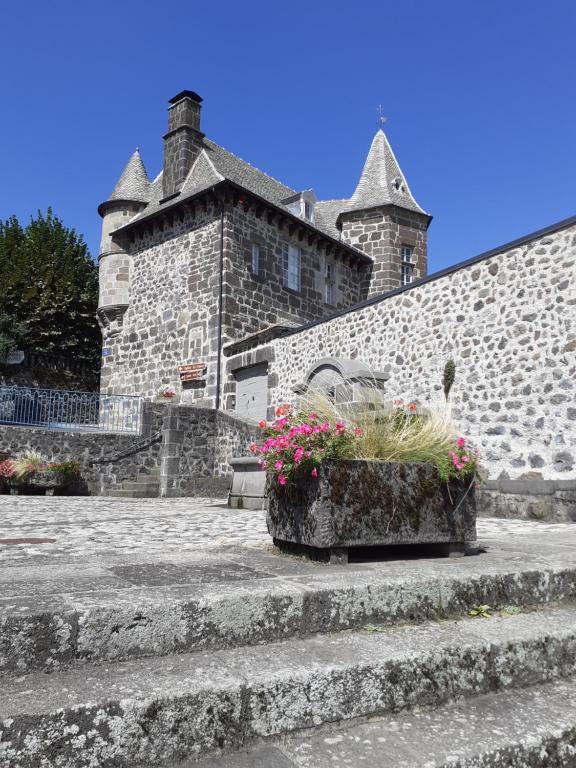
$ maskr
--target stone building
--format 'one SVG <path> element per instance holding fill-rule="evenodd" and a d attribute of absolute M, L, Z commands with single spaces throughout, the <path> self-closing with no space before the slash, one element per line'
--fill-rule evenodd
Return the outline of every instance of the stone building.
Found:
<path fill-rule="evenodd" d="M 432 275 L 427 275 L 426 240 L 431 217 L 416 203 L 383 132 L 376 132 L 357 186 L 350 199 L 318 201 L 312 190 L 294 191 L 209 140 L 200 131 L 200 96 L 187 90 L 171 100 L 162 174 L 150 182 L 137 151 L 132 157 L 108 200 L 100 205 L 103 227 L 100 267 L 101 285 L 99 315 L 103 332 L 102 390 L 118 394 L 140 394 L 151 399 L 163 385 L 176 390 L 181 404 L 199 405 L 215 417 L 210 433 L 213 446 L 202 455 L 203 476 L 225 477 L 231 450 L 239 454 L 253 421 L 271 417 L 277 403 L 291 401 L 313 381 L 321 381 L 350 399 L 367 378 L 376 382 L 391 398 L 404 395 L 425 402 L 441 391 L 441 372 L 448 358 L 456 362 L 456 383 L 451 394 L 452 410 L 460 428 L 479 448 L 492 477 L 566 483 L 576 472 L 576 383 L 576 218 L 564 220 Z M 166 443 L 166 493 L 183 493 L 197 470 L 181 470 L 191 449 Z M 170 422 L 169 439 L 184 441 L 190 415 L 181 407 Z M 202 374 L 181 382 L 178 366 L 195 365 Z"/>
<path fill-rule="evenodd" d="M 416 202 L 383 131 L 376 132 L 357 186 L 350 199 L 319 201 L 312 189 L 297 191 L 274 179 L 208 139 L 201 130 L 201 97 L 185 90 L 170 100 L 162 173 L 150 182 L 138 151 L 134 152 L 109 198 L 98 207 L 103 220 L 100 254 L 100 296 L 98 313 L 103 335 L 101 391 L 154 396 L 165 385 L 178 392 L 181 402 L 234 411 L 243 416 L 260 419 L 268 414 L 267 390 L 278 383 L 268 380 L 266 361 L 257 359 L 225 381 L 221 351 L 225 345 L 251 337 L 270 340 L 301 324 L 319 319 L 427 275 L 426 237 L 431 218 Z M 181 382 L 179 366 L 198 365 L 188 381 Z"/>

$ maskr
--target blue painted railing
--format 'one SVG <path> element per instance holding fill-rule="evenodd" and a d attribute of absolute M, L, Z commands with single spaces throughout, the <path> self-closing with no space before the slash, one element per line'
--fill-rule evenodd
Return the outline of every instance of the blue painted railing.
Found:
<path fill-rule="evenodd" d="M 142 429 L 143 398 L 138 396 L 113 395 L 84 392 L 40 389 L 8 386 L 0 388 L 0 424 L 19 426 L 33 426 L 52 430 L 92 432 L 104 432 L 140 434 Z"/>

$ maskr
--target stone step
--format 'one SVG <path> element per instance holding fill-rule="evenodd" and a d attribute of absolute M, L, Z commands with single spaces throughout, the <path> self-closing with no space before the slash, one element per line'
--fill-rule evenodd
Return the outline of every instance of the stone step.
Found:
<path fill-rule="evenodd" d="M 143 484 L 132 483 L 133 486 L 139 486 L 133 489 L 128 489 L 124 487 L 112 490 L 107 495 L 111 497 L 122 498 L 156 498 L 159 494 L 159 485 Z"/>
<path fill-rule="evenodd" d="M 525 689 L 482 695 L 445 705 L 433 711 L 404 712 L 352 726 L 323 728 L 286 738 L 279 742 L 199 761 L 181 763 L 173 768 L 336 768 L 340 766 L 368 766 L 374 768 L 514 768 L 572 768 L 576 763 L 576 679 L 554 681 Z"/>
<path fill-rule="evenodd" d="M 137 491 L 144 490 L 142 491 L 151 490 L 158 490 L 160 486 L 160 481 L 155 479 L 149 480 L 139 479 L 135 481 L 124 481 L 121 487 L 125 490 L 133 490 Z"/>
<path fill-rule="evenodd" d="M 576 597 L 576 566 L 533 564 L 525 557 L 480 555 L 455 561 L 437 560 L 403 561 L 361 566 L 329 567 L 252 551 L 248 559 L 233 549 L 223 554 L 199 554 L 185 559 L 86 566 L 80 575 L 75 564 L 52 565 L 38 574 L 38 583 L 31 582 L 28 569 L 9 569 L 0 585 L 0 674 L 21 674 L 36 670 L 50 672 L 65 665 L 146 657 L 208 649 L 224 649 L 377 625 L 392 625 L 463 616 L 476 604 L 488 604 L 495 609 L 511 606 L 529 608 L 573 601 Z"/>
<path fill-rule="evenodd" d="M 36 673 L 5 681 L 0 688 L 0 764 L 5 768 L 30 768 L 42 765 L 64 768 L 158 766 L 174 761 L 206 756 L 221 748 L 244 748 L 259 739 L 287 735 L 303 729 L 417 707 L 436 707 L 455 699 L 548 682 L 576 673 L 576 607 L 569 607 L 490 619 L 472 619 L 390 628 L 383 632 L 348 632 L 247 648 L 167 656 L 162 658 L 88 666 L 81 669 L 58 671 L 51 675 Z"/>

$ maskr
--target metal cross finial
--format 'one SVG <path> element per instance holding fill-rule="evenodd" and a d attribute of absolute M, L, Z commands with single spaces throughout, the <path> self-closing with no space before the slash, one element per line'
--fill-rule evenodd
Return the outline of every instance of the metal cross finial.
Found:
<path fill-rule="evenodd" d="M 384 109 L 382 105 L 377 106 L 377 111 L 379 114 L 378 121 L 377 121 L 379 126 L 381 126 L 386 123 L 386 122 L 388 118 L 387 117 L 383 115 L 383 109 Z"/>

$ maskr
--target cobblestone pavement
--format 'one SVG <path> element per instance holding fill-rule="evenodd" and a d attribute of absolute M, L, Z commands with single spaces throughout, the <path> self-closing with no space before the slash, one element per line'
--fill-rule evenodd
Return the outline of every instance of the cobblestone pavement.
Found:
<path fill-rule="evenodd" d="M 0 496 L 0 563 L 15 562 L 24 563 L 37 556 L 59 559 L 69 557 L 148 554 L 156 556 L 172 552 L 182 553 L 232 545 L 270 549 L 271 540 L 267 532 L 264 511 L 229 509 L 224 499 L 193 498 L 167 499 L 120 499 L 101 497 L 18 497 Z M 477 520 L 480 543 L 509 546 L 522 540 L 527 544 L 576 544 L 576 525 L 484 518 Z M 19 538 L 55 538 L 55 543 L 31 544 L 3 544 L 1 540 Z"/>

